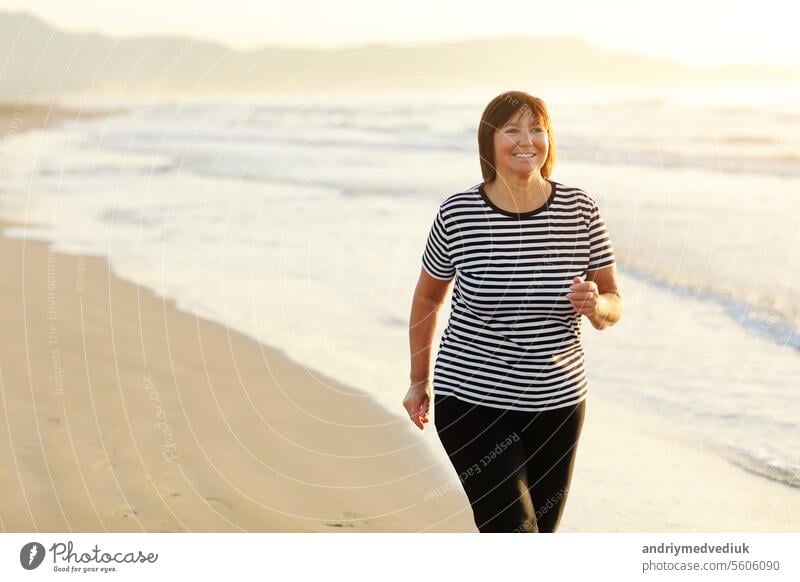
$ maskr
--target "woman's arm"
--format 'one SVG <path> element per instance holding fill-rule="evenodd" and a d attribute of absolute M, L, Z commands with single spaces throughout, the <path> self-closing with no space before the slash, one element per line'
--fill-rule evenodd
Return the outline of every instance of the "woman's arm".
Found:
<path fill-rule="evenodd" d="M 608 267 L 592 271 L 587 271 L 586 281 L 595 283 L 599 295 L 596 302 L 596 309 L 594 313 L 587 316 L 595 329 L 601 330 L 613 325 L 621 318 L 624 308 L 623 301 L 618 287 L 616 273 L 616 266 L 612 265 Z"/>
<path fill-rule="evenodd" d="M 432 344 L 435 333 L 438 311 L 444 301 L 452 280 L 443 280 L 432 277 L 422 268 L 413 299 L 409 325 L 409 338 L 411 358 L 410 387 L 403 401 L 403 405 L 412 421 L 419 429 L 424 429 L 424 423 L 428 421 L 428 414 L 432 393 L 430 376 Z"/>
<path fill-rule="evenodd" d="M 601 330 L 613 325 L 621 318 L 623 311 L 623 303 L 622 298 L 618 294 L 609 292 L 600 294 L 598 301 L 597 310 L 593 316 L 587 316 L 595 329 Z"/>
<path fill-rule="evenodd" d="M 413 300 L 409 324 L 409 338 L 411 358 L 411 371 L 410 378 L 412 383 L 416 383 L 429 380 L 431 359 L 431 349 L 436 327 L 438 312 L 445 299 L 453 280 L 440 280 L 429 275 L 425 270 L 421 269 Z"/>

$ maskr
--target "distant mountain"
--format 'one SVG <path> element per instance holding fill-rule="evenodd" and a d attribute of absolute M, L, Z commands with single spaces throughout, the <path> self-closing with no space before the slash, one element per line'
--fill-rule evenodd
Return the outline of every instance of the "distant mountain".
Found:
<path fill-rule="evenodd" d="M 531 88 L 554 86 L 673 84 L 705 82 L 784 80 L 800 80 L 800 68 L 728 67 L 713 69 L 693 69 L 667 60 L 606 50 L 575 37 L 517 37 L 410 45 L 375 45 L 333 50 L 285 48 L 270 45 L 253 51 L 236 51 L 216 43 L 179 37 L 144 37 L 118 39 L 99 34 L 62 32 L 30 14 L 0 12 L 0 98 L 13 99 L 18 96 L 145 95 L 153 94 L 264 93 L 306 90 L 368 91 L 373 90 L 453 89 L 458 90 L 480 87 Z"/>

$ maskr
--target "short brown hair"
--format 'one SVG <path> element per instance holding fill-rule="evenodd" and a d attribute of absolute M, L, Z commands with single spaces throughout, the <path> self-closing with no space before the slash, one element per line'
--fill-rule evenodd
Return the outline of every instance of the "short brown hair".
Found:
<path fill-rule="evenodd" d="M 527 107 L 545 128 L 547 132 L 549 144 L 548 154 L 544 164 L 541 169 L 542 177 L 547 178 L 551 175 L 556 157 L 556 151 L 551 122 L 545 103 L 540 99 L 521 91 L 510 91 L 497 96 L 488 104 L 483 113 L 478 132 L 478 141 L 481 169 L 484 182 L 492 182 L 496 177 L 496 172 L 494 156 L 494 132 L 500 128 L 519 110 Z"/>

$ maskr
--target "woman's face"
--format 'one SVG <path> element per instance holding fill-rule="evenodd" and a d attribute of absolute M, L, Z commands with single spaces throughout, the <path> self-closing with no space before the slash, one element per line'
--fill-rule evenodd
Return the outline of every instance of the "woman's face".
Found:
<path fill-rule="evenodd" d="M 496 130 L 494 136 L 494 150 L 495 164 L 498 174 L 517 174 L 524 177 L 540 173 L 548 154 L 549 142 L 547 131 L 534 116 L 530 108 L 522 108 L 513 115 L 504 126 Z"/>

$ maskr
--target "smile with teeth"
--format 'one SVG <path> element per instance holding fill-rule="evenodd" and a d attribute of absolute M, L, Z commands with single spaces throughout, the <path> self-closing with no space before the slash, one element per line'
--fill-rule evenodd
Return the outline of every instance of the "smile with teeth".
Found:
<path fill-rule="evenodd" d="M 536 155 L 532 153 L 529 154 L 514 154 L 514 157 L 524 159 L 530 159 L 534 157 Z"/>

